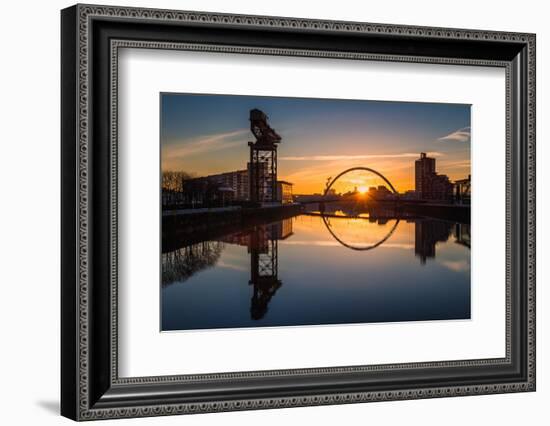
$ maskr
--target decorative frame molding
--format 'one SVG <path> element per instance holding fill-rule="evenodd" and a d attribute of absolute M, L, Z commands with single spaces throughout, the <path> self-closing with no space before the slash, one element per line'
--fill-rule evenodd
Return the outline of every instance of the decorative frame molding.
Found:
<path fill-rule="evenodd" d="M 467 395 L 535 390 L 535 38 L 533 34 L 315 20 L 83 5 L 77 5 L 62 11 L 62 175 L 62 414 L 76 420 L 175 414 Z M 506 234 L 506 358 L 405 364 L 396 364 L 178 376 L 119 378 L 117 364 L 118 329 L 117 324 L 117 131 L 118 49 L 126 47 L 207 51 L 247 54 L 308 56 L 343 59 L 470 65 L 501 67 L 506 69 L 506 159 Z M 355 382 L 369 373 L 390 372 L 398 377 L 408 371 L 428 371 L 436 378 L 453 369 L 467 372 L 490 367 L 507 369 L 508 380 L 474 380 L 468 385 L 439 384 L 430 386 L 399 385 L 378 390 L 372 383 L 362 388 Z M 290 43 L 286 37 L 270 46 L 251 46 L 246 44 L 247 30 L 297 38 L 310 32 L 328 37 L 349 36 L 350 48 L 330 49 L 275 45 Z M 270 396 L 254 397 L 254 393 L 223 394 L 223 385 L 234 379 L 247 380 L 254 384 L 283 377 L 289 383 L 287 392 L 274 386 Z M 422 52 L 436 52 L 438 45 L 480 48 L 469 57 L 428 54 L 408 55 L 396 51 L 388 52 L 383 40 L 398 41 L 409 46 L 423 43 Z M 311 377 L 323 383 L 350 375 L 348 390 L 322 392 L 322 384 L 314 392 L 293 390 L 291 382 Z M 195 40 L 204 36 L 204 30 L 213 27 L 226 30 L 242 40 L 237 44 L 222 44 Z M 191 41 L 178 40 L 166 29 L 175 27 L 189 28 Z M 355 51 L 353 46 L 354 37 L 375 41 L 370 51 Z M 159 41 L 139 39 L 139 31 L 159 34 Z M 167 397 L 165 391 L 177 387 L 183 389 L 179 397 Z M 141 30 L 126 31 L 124 24 L 139 23 Z M 196 396 L 184 390 L 187 385 L 200 389 Z M 106 259 L 99 256 L 99 246 L 108 254 Z M 98 164 L 108 177 L 99 177 Z"/>

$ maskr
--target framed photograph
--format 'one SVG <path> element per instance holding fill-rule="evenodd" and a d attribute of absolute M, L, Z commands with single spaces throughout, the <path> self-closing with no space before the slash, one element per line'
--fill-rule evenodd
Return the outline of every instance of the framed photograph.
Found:
<path fill-rule="evenodd" d="M 85 420 L 515 392 L 535 390 L 535 35 L 502 32 L 115 7 L 76 5 L 61 11 L 62 83 L 62 369 L 61 412 L 73 420 Z"/>

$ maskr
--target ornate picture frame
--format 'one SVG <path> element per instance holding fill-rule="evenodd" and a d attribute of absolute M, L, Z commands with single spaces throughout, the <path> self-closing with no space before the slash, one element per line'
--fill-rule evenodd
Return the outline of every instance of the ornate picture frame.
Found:
<path fill-rule="evenodd" d="M 257 409 L 531 391 L 535 390 L 535 34 L 315 20 L 87 5 L 77 5 L 61 11 L 62 99 L 62 267 L 61 300 L 62 339 L 61 414 L 74 420 L 85 420 Z M 506 356 L 501 358 L 313 368 L 145 377 L 118 377 L 118 313 L 117 273 L 118 245 L 117 125 L 118 49 L 129 47 L 140 49 L 184 50 L 266 55 L 500 67 L 506 72 Z"/>

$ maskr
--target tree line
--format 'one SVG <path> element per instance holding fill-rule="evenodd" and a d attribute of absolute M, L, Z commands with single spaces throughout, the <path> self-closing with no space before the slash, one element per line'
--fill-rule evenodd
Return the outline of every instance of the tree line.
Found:
<path fill-rule="evenodd" d="M 184 182 L 194 178 L 194 176 L 186 172 L 180 171 L 164 171 L 162 174 L 162 191 L 179 192 L 183 192 Z"/>

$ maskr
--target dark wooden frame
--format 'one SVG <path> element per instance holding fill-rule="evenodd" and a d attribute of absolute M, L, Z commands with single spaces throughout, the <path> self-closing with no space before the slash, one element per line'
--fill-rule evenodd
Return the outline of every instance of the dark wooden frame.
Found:
<path fill-rule="evenodd" d="M 481 394 L 535 390 L 535 35 L 527 34 L 251 16 L 83 5 L 77 5 L 63 10 L 61 16 L 62 80 L 62 197 L 61 370 L 61 414 L 76 420 L 173 414 Z M 127 46 L 169 49 L 186 48 L 277 55 L 317 56 L 361 60 L 383 60 L 505 67 L 507 77 L 507 260 L 507 349 L 505 358 L 370 366 L 329 366 L 320 369 L 284 370 L 187 376 L 119 378 L 117 371 L 116 202 L 117 186 L 116 163 L 116 49 Z"/>

